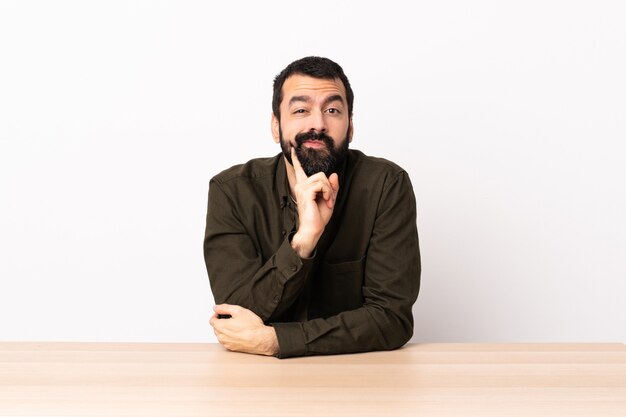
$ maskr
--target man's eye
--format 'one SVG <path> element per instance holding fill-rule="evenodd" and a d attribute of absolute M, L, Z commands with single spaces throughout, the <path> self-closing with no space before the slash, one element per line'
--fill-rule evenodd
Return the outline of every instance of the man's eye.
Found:
<path fill-rule="evenodd" d="M 331 114 L 338 114 L 340 111 L 338 109 L 334 108 L 331 108 L 327 109 L 327 112 Z"/>
<path fill-rule="evenodd" d="M 294 114 L 301 114 L 305 113 L 305 110 L 303 109 L 298 109 L 294 111 Z"/>

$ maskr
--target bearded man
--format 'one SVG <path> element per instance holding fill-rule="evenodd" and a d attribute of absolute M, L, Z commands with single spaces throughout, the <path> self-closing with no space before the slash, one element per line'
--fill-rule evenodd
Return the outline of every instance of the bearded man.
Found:
<path fill-rule="evenodd" d="M 418 296 L 421 270 L 414 193 L 407 173 L 394 163 L 349 149 L 354 133 L 352 117 L 354 94 L 341 66 L 326 58 L 307 57 L 289 64 L 274 80 L 271 127 L 273 137 L 283 151 L 275 157 L 254 159 L 221 172 L 210 181 L 204 248 L 205 261 L 216 306 L 210 323 L 220 344 L 232 351 L 287 357 L 322 354 L 333 354 L 395 349 L 405 344 L 413 334 L 412 306 Z"/>

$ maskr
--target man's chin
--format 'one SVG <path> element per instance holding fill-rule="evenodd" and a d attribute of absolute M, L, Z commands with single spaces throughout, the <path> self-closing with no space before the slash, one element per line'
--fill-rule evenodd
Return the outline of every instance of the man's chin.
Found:
<path fill-rule="evenodd" d="M 345 153 L 347 150 L 347 145 L 343 145 L 345 149 L 333 152 L 325 142 L 323 147 L 306 146 L 306 142 L 294 145 L 300 163 L 307 176 L 313 175 L 319 172 L 329 175 L 339 169 L 339 162 L 345 158 Z M 291 149 L 292 144 L 284 142 L 281 137 L 281 147 L 285 158 L 292 166 Z"/>

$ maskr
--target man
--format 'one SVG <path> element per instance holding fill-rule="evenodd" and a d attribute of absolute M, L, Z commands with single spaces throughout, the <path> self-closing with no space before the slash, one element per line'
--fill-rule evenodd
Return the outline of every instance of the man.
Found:
<path fill-rule="evenodd" d="M 272 158 L 255 159 L 222 172 L 210 181 L 204 250 L 205 260 L 216 305 L 210 322 L 220 343 L 229 350 L 285 357 L 320 354 L 332 354 L 395 349 L 406 343 L 413 333 L 412 306 L 419 292 L 420 261 L 414 193 L 407 173 L 391 162 L 348 149 L 353 136 L 353 91 L 341 67 L 327 58 L 308 57 L 289 64 L 274 80 L 273 110 L 271 128 L 274 141 L 281 144 L 282 153 Z"/>

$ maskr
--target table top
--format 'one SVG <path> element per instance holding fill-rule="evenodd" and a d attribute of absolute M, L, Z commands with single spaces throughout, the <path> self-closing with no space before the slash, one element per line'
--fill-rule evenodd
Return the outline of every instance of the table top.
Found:
<path fill-rule="evenodd" d="M 617 344 L 410 344 L 397 351 L 281 359 L 229 352 L 215 344 L 0 342 L 0 416 L 270 416 L 275 417 L 286 416 L 512 416 L 626 416 L 626 345 Z"/>

